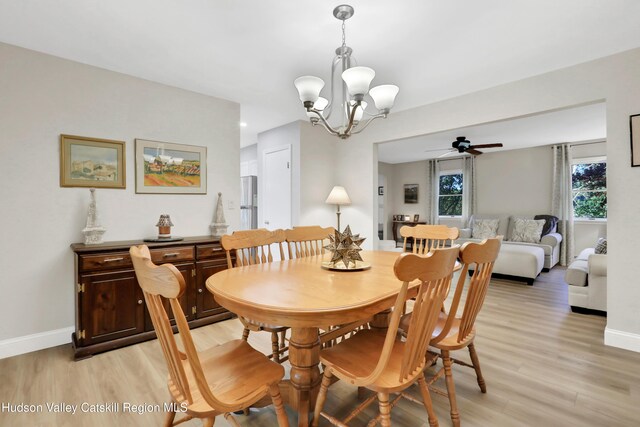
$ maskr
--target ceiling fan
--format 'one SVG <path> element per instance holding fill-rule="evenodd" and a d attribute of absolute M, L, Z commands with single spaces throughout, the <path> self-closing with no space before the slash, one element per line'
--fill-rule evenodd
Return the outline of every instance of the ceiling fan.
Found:
<path fill-rule="evenodd" d="M 503 147 L 502 143 L 471 145 L 471 142 L 463 136 L 455 138 L 457 139 L 451 143 L 452 148 L 445 153 L 437 157 L 444 157 L 456 153 L 461 153 L 459 154 L 468 153 L 474 155 L 479 155 L 484 152 L 477 150 L 480 148 L 496 148 Z M 436 149 L 432 150 L 425 150 L 426 152 L 431 151 L 441 151 L 444 149 Z"/>

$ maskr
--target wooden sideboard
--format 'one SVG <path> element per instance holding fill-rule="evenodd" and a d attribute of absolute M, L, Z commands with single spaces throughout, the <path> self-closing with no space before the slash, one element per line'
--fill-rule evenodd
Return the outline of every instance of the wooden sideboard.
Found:
<path fill-rule="evenodd" d="M 155 333 L 144 300 L 143 293 L 136 279 L 128 249 L 134 245 L 144 244 L 149 246 L 153 262 L 157 264 L 172 263 L 185 276 L 186 290 L 179 300 L 190 327 L 196 327 L 231 318 L 233 314 L 217 304 L 205 286 L 206 279 L 215 273 L 227 268 L 226 254 L 217 238 L 209 236 L 197 237 L 187 237 L 180 241 L 153 243 L 139 240 L 111 242 L 96 245 L 72 244 L 71 248 L 75 254 L 75 317 L 76 331 L 71 335 L 75 359 L 88 357 L 94 354 L 155 338 Z M 172 312 L 167 304 L 167 312 Z"/>

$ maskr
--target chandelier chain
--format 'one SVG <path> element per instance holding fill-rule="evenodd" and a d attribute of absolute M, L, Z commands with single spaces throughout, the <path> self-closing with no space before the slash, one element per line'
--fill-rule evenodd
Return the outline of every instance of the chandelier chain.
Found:
<path fill-rule="evenodd" d="M 343 19 L 342 24 L 342 47 L 345 47 L 346 45 L 345 28 L 345 22 Z"/>

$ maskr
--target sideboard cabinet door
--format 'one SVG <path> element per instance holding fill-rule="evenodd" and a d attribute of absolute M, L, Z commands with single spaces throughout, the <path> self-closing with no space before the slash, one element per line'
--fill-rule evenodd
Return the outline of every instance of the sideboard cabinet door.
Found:
<path fill-rule="evenodd" d="M 138 285 L 133 269 L 118 272 L 86 274 L 80 276 L 80 282 L 83 290 L 79 293 L 80 305 L 82 309 L 80 319 L 80 327 L 81 335 L 78 339 L 82 345 L 90 345 L 144 332 L 144 317 L 145 309 L 143 293 Z"/>

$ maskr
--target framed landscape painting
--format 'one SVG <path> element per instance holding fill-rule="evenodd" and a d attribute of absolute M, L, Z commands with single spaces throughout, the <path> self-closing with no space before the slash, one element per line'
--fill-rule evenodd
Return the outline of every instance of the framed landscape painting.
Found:
<path fill-rule="evenodd" d="M 87 137 L 68 135 L 62 134 L 60 138 L 60 187 L 69 187 L 115 188 L 122 189 L 126 188 L 125 165 L 125 142 Z"/>
<path fill-rule="evenodd" d="M 205 147 L 137 139 L 135 143 L 136 173 L 136 193 L 179 194 L 206 194 L 206 158 L 207 152 Z"/>
<path fill-rule="evenodd" d="M 418 184 L 405 184 L 404 187 L 404 203 L 407 204 L 413 204 L 418 203 Z"/>

